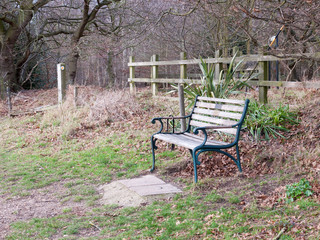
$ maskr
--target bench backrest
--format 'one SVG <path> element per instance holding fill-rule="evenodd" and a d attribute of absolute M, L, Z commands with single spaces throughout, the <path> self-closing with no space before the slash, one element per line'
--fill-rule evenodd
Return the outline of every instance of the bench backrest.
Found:
<path fill-rule="evenodd" d="M 224 99 L 204 97 L 197 97 L 193 111 L 191 117 L 190 126 L 199 127 L 211 126 L 224 125 L 234 125 L 244 120 L 244 116 L 247 110 L 248 101 L 242 100 Z M 237 128 L 226 128 L 224 129 L 219 129 L 219 131 L 225 133 L 235 135 L 241 130 Z"/>

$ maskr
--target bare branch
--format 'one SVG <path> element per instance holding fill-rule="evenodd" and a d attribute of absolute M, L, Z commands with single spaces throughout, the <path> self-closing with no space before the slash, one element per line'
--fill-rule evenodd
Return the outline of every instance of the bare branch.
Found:
<path fill-rule="evenodd" d="M 201 0 L 198 0 L 195 6 L 191 8 L 188 12 L 185 13 L 181 13 L 173 11 L 172 8 L 169 9 L 168 14 L 171 14 L 177 16 L 186 16 L 192 14 L 197 8 Z"/>

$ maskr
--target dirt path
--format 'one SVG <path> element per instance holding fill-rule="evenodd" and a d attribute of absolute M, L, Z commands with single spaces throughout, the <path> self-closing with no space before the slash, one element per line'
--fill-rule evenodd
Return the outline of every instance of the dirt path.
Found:
<path fill-rule="evenodd" d="M 21 197 L 22 196 L 12 196 L 8 194 L 2 195 L 0 197 L 0 239 L 4 239 L 10 231 L 10 224 L 17 221 L 27 221 L 33 218 L 48 218 L 53 217 L 62 213 L 64 208 L 71 208 L 79 212 L 87 212 L 88 208 L 84 202 L 77 202 L 69 201 L 61 203 L 61 202 L 58 196 L 68 191 L 64 186 L 64 183 L 59 183 L 55 183 L 45 188 L 32 190 L 29 191 L 30 195 Z"/>

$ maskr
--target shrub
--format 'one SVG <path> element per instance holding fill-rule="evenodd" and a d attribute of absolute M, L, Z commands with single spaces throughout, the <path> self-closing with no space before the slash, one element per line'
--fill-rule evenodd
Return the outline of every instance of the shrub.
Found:
<path fill-rule="evenodd" d="M 270 140 L 270 137 L 276 138 L 278 137 L 284 138 L 286 137 L 281 133 L 289 131 L 288 125 L 293 125 L 299 123 L 296 112 L 291 112 L 288 105 L 280 105 L 276 108 L 273 108 L 267 105 L 261 104 L 255 101 L 251 101 L 248 110 L 247 116 L 245 121 L 245 125 L 253 137 L 255 141 L 264 140 Z"/>
<path fill-rule="evenodd" d="M 194 101 L 196 96 L 203 96 L 219 98 L 227 98 L 231 95 L 240 93 L 240 90 L 246 87 L 252 88 L 246 82 L 257 76 L 252 74 L 254 70 L 246 77 L 242 74 L 239 78 L 235 78 L 235 74 L 239 72 L 239 70 L 242 65 L 242 61 L 235 63 L 236 53 L 233 57 L 229 65 L 228 69 L 220 71 L 218 79 L 215 79 L 215 70 L 213 64 L 208 64 L 200 57 L 201 62 L 199 65 L 202 73 L 201 78 L 201 84 L 187 84 L 184 89 L 185 94 L 189 104 L 187 108 L 193 107 Z M 176 89 L 177 89 L 177 86 L 172 86 Z"/>
<path fill-rule="evenodd" d="M 311 191 L 311 187 L 309 181 L 305 180 L 307 179 L 302 178 L 298 183 L 295 183 L 291 185 L 287 185 L 286 188 L 286 196 L 287 200 L 286 200 L 288 203 L 300 198 L 303 196 L 310 196 L 314 193 Z"/>

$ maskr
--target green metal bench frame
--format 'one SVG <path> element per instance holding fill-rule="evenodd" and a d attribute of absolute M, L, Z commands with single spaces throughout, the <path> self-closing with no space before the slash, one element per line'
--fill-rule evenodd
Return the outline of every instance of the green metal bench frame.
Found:
<path fill-rule="evenodd" d="M 197 96 L 191 114 L 183 117 L 163 117 L 153 118 L 151 122 L 154 124 L 158 121 L 160 122 L 160 130 L 151 136 L 151 142 L 153 161 L 151 172 L 155 170 L 155 150 L 157 149 L 156 142 L 159 139 L 171 143 L 172 146 L 176 145 L 188 148 L 193 158 L 194 172 L 194 181 L 198 182 L 197 170 L 197 166 L 200 165 L 198 158 L 201 153 L 209 151 L 213 151 L 224 154 L 233 160 L 241 173 L 242 171 L 238 144 L 242 125 L 246 115 L 249 103 L 248 99 L 244 101 L 238 100 L 225 99 L 201 97 Z M 235 135 L 234 140 L 228 143 L 213 140 L 208 137 L 208 130 L 220 131 L 229 134 Z M 187 130 L 180 132 L 174 132 L 174 127 L 172 132 L 168 132 L 169 121 L 173 121 L 174 126 L 174 120 L 184 120 L 182 119 L 188 120 Z M 236 157 L 223 150 L 236 146 Z M 167 120 L 167 129 L 165 132 L 163 120 Z M 198 135 L 200 130 L 203 134 L 203 138 Z M 192 125 L 194 127 L 193 134 L 190 133 Z"/>

